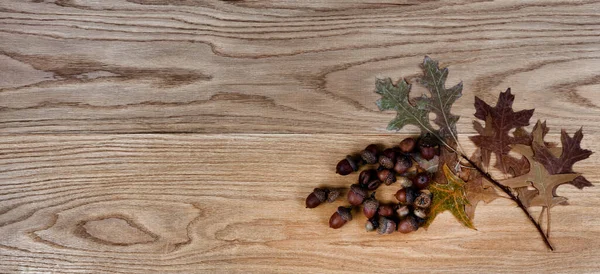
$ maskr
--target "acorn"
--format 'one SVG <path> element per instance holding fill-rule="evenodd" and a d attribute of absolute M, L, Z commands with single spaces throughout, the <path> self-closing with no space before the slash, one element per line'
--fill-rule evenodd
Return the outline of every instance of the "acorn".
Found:
<path fill-rule="evenodd" d="M 358 183 L 363 187 L 367 187 L 372 180 L 377 178 L 377 170 L 373 169 L 365 169 L 367 170 L 363 170 L 359 175 Z"/>
<path fill-rule="evenodd" d="M 358 161 L 351 156 L 347 156 L 347 157 L 339 162 L 336 167 L 336 173 L 340 174 L 341 175 L 347 175 L 353 172 L 358 170 Z"/>
<path fill-rule="evenodd" d="M 401 155 L 397 157 L 393 170 L 399 174 L 401 174 L 407 171 L 413 164 L 412 159 L 407 155 Z"/>
<path fill-rule="evenodd" d="M 407 204 L 405 205 L 413 204 L 415 198 L 419 195 L 418 192 L 411 188 L 403 188 L 399 190 L 398 190 L 395 195 L 396 199 L 402 204 Z"/>
<path fill-rule="evenodd" d="M 388 217 L 392 216 L 394 213 L 394 206 L 392 205 L 386 204 L 382 204 L 384 205 L 380 205 L 377 212 L 379 216 Z"/>
<path fill-rule="evenodd" d="M 321 204 L 322 203 L 327 200 L 329 191 L 326 189 L 319 188 L 315 188 L 312 193 L 307 196 L 306 201 L 306 208 L 314 208 Z"/>
<path fill-rule="evenodd" d="M 332 228 L 337 229 L 341 227 L 347 222 L 351 220 L 352 220 L 351 209 L 352 208 L 348 208 L 340 206 L 337 210 L 331 217 L 329 221 L 329 226 Z"/>
<path fill-rule="evenodd" d="M 387 169 L 391 169 L 394 167 L 396 158 L 396 153 L 393 149 L 389 148 L 385 150 L 384 149 L 383 153 L 379 157 L 379 164 L 385 168 Z"/>
<path fill-rule="evenodd" d="M 379 234 L 389 234 L 393 233 L 396 229 L 396 223 L 392 220 L 384 217 L 380 217 L 379 222 L 379 226 L 377 230 Z"/>
<path fill-rule="evenodd" d="M 412 152 L 415 148 L 416 144 L 417 143 L 415 139 L 411 137 L 407 138 L 406 138 L 400 142 L 399 146 L 401 151 L 404 153 L 408 153 Z"/>
<path fill-rule="evenodd" d="M 357 184 L 353 184 L 348 192 L 347 199 L 350 204 L 356 206 L 362 204 L 364 200 L 367 195 L 367 191 L 362 188 Z"/>
<path fill-rule="evenodd" d="M 376 190 L 381 184 L 382 183 L 381 181 L 377 179 L 374 179 L 368 183 L 367 188 L 370 191 Z"/>
<path fill-rule="evenodd" d="M 378 218 L 372 218 L 368 219 L 365 225 L 365 228 L 367 232 L 373 231 L 379 227 L 379 223 L 377 219 Z"/>
<path fill-rule="evenodd" d="M 428 174 L 424 172 L 418 174 L 412 179 L 413 185 L 413 186 L 419 189 L 424 189 L 428 187 L 430 182 L 430 178 Z"/>
<path fill-rule="evenodd" d="M 438 154 L 438 144 L 434 137 L 429 134 L 427 134 L 419 140 L 419 149 L 421 157 L 427 160 L 431 160 L 434 156 Z"/>
<path fill-rule="evenodd" d="M 377 163 L 378 159 L 378 150 L 377 145 L 373 144 L 369 145 L 361 152 L 361 157 L 365 162 L 369 164 L 373 164 Z"/>
<path fill-rule="evenodd" d="M 426 209 L 420 208 L 416 208 L 413 210 L 413 214 L 417 217 L 418 217 L 422 219 L 426 219 L 427 216 Z"/>
<path fill-rule="evenodd" d="M 421 192 L 419 196 L 415 198 L 414 205 L 415 206 L 419 208 L 427 208 L 431 205 L 432 199 L 431 193 L 427 190 L 425 190 Z"/>
<path fill-rule="evenodd" d="M 437 149 L 438 148 L 430 147 L 421 147 L 420 152 L 420 154 L 423 159 L 430 160 L 432 159 L 438 154 Z"/>
<path fill-rule="evenodd" d="M 419 226 L 419 225 L 415 217 L 411 215 L 410 215 L 400 221 L 398 225 L 398 231 L 402 233 L 409 233 L 417 230 Z"/>
<path fill-rule="evenodd" d="M 408 206 L 404 205 L 405 206 L 398 206 L 398 208 L 396 210 L 397 215 L 401 218 L 403 218 L 409 215 L 410 213 L 410 208 Z"/>
<path fill-rule="evenodd" d="M 376 214 L 379 208 L 379 201 L 374 197 L 374 193 L 373 193 L 370 198 L 366 199 L 363 204 L 363 212 L 366 217 L 370 219 L 371 218 Z"/>
<path fill-rule="evenodd" d="M 391 185 L 392 183 L 396 182 L 396 179 L 395 172 L 391 170 L 387 169 L 382 169 L 377 172 L 378 177 L 380 181 L 381 181 L 387 185 Z"/>

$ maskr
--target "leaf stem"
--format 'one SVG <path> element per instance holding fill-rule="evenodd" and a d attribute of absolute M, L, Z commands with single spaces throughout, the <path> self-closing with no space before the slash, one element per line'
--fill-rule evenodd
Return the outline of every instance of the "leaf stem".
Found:
<path fill-rule="evenodd" d="M 510 187 L 504 186 L 494 179 L 493 179 L 489 173 L 485 172 L 474 162 L 465 155 L 461 153 L 461 157 L 471 164 L 478 172 L 498 188 L 504 192 L 518 205 L 538 231 L 547 247 L 552 251 L 554 251 L 553 247 L 545 233 L 541 227 L 539 223 L 536 222 L 527 209 L 518 197 L 513 194 Z"/>

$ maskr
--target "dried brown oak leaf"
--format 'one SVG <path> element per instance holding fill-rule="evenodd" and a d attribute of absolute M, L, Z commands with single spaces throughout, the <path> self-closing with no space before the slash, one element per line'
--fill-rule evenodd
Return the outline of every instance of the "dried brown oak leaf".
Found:
<path fill-rule="evenodd" d="M 511 93 L 510 88 L 500 94 L 496 106 L 492 107 L 479 98 L 475 96 L 475 107 L 476 111 L 475 116 L 480 119 L 486 121 L 485 127 L 475 121 L 475 128 L 480 134 L 469 138 L 482 150 L 482 154 L 493 152 L 496 157 L 496 168 L 506 174 L 512 171 L 513 175 L 517 175 L 516 169 L 522 169 L 526 162 L 522 159 L 515 158 L 509 155 L 510 145 L 517 144 L 527 144 L 530 139 L 523 136 L 512 136 L 509 134 L 511 130 L 529 125 L 529 121 L 534 111 L 533 109 L 517 111 L 513 111 L 512 107 L 515 97 Z"/>
<path fill-rule="evenodd" d="M 539 206 L 543 208 L 541 214 L 545 211 L 547 215 L 546 224 L 546 236 L 549 236 L 550 228 L 550 209 L 556 205 L 566 203 L 567 198 L 556 195 L 556 188 L 561 185 L 570 182 L 581 175 L 577 173 L 557 174 L 550 174 L 546 168 L 540 163 L 533 159 L 534 153 L 531 147 L 524 145 L 514 145 L 512 151 L 516 152 L 526 157 L 530 164 L 530 170 L 527 174 L 500 181 L 502 184 L 518 190 L 519 197 L 526 207 Z M 534 192 L 526 190 L 531 184 L 537 191 Z M 537 222 L 541 224 L 542 214 Z"/>
<path fill-rule="evenodd" d="M 451 171 L 445 163 L 442 169 L 447 180 L 447 184 L 442 184 L 434 183 L 429 186 L 429 189 L 433 196 L 432 203 L 430 207 L 429 215 L 424 225 L 425 228 L 429 227 L 437 215 L 445 211 L 450 211 L 459 222 L 468 228 L 475 229 L 471 219 L 469 217 L 465 211 L 465 207 L 469 202 L 465 196 L 465 182 Z"/>
<path fill-rule="evenodd" d="M 592 153 L 592 151 L 586 149 L 582 149 L 580 145 L 583 137 L 582 129 L 581 128 L 571 137 L 567 134 L 565 130 L 561 130 L 561 140 L 562 148 L 558 154 L 555 148 L 548 147 L 543 140 L 544 134 L 536 131 L 532 132 L 533 138 L 533 142 L 532 146 L 534 151 L 534 160 L 538 161 L 547 169 L 550 174 L 558 174 L 573 173 L 573 165 L 577 162 L 588 158 Z M 594 186 L 587 179 L 582 176 L 579 176 L 569 183 L 580 189 L 587 187 Z"/>

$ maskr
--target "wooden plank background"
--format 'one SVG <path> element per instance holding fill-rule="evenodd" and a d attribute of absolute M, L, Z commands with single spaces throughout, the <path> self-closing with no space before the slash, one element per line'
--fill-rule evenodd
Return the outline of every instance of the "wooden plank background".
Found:
<path fill-rule="evenodd" d="M 256 273 L 275 272 L 451 272 L 474 273 L 499 272 L 600 272 L 600 189 L 596 187 L 581 191 L 569 186 L 559 188 L 559 194 L 569 197 L 571 205 L 553 209 L 553 241 L 557 250 L 550 253 L 522 213 L 508 200 L 500 199 L 477 208 L 474 231 L 462 227 L 448 214 L 440 215 L 428 231 L 380 236 L 363 232 L 364 217 L 359 217 L 339 231 L 327 228 L 328 217 L 342 201 L 312 210 L 304 209 L 304 198 L 316 186 L 348 186 L 357 176 L 340 177 L 333 172 L 338 159 L 373 142 L 392 144 L 416 130 L 410 127 L 399 134 L 384 130 L 393 113 L 380 113 L 375 106 L 374 82 L 377 77 L 415 78 L 424 55 L 428 55 L 450 68 L 449 84 L 464 82 L 464 94 L 452 111 L 462 116 L 458 127 L 464 147 L 473 151 L 470 141 L 474 94 L 493 104 L 498 93 L 510 86 L 517 97 L 514 109 L 537 108 L 533 119 L 548 119 L 551 140 L 557 141 L 560 127 L 572 132 L 584 126 L 584 147 L 600 152 L 600 1 L 416 1 L 358 0 L 338 1 L 64 0 L 0 0 L 0 236 L 0 273 L 81 272 L 149 273 L 230 272 Z M 600 179 L 596 154 L 575 166 L 595 185 Z M 392 193 L 395 187 L 386 187 L 381 195 Z"/>

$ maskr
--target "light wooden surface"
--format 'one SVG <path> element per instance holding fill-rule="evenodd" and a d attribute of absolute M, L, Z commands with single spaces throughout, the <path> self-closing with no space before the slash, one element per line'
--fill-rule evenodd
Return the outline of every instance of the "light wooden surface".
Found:
<path fill-rule="evenodd" d="M 304 209 L 304 199 L 315 186 L 348 186 L 358 175 L 343 177 L 334 174 L 335 163 L 349 152 L 358 151 L 371 142 L 394 144 L 403 136 L 384 130 L 393 113 L 380 113 L 375 106 L 374 82 L 377 77 L 414 78 L 425 54 L 450 67 L 449 84 L 464 81 L 464 94 L 452 111 L 463 116 L 458 124 L 462 145 L 473 151 L 470 141 L 474 94 L 493 104 L 498 93 L 510 86 L 517 99 L 514 109 L 537 108 L 533 119 L 548 119 L 551 139 L 557 141 L 560 127 L 572 132 L 584 126 L 584 147 L 600 152 L 600 1 L 328 1 L 66 0 L 26 1 L 0 0 L 0 236 L 0 273 L 74 272 L 160 273 L 191 272 L 422 272 L 553 272 L 599 272 L 600 264 L 600 188 L 560 187 L 559 194 L 569 197 L 571 205 L 553 209 L 553 241 L 557 252 L 548 252 L 532 226 L 510 201 L 501 199 L 477 208 L 474 231 L 462 227 L 448 214 L 440 215 L 428 231 L 380 236 L 364 232 L 364 216 L 337 230 L 327 228 L 328 217 L 342 201 L 312 210 Z M 600 179 L 596 154 L 574 167 L 596 185 Z M 397 187 L 387 187 L 379 195 L 390 194 Z"/>

